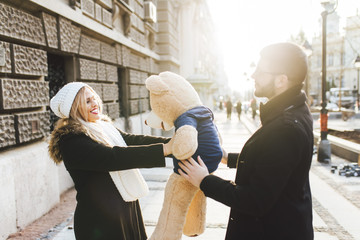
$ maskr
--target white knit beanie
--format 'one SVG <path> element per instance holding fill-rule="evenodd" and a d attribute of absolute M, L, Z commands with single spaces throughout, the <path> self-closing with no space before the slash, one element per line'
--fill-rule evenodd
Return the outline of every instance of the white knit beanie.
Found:
<path fill-rule="evenodd" d="M 69 118 L 69 116 L 73 102 L 79 90 L 83 87 L 88 85 L 84 83 L 80 82 L 71 82 L 62 87 L 57 93 L 50 101 L 50 107 L 53 112 L 59 117 L 62 118 Z"/>

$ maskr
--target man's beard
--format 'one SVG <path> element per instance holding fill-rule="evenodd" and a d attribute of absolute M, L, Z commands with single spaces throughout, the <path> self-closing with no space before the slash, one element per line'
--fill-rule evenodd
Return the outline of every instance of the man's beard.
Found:
<path fill-rule="evenodd" d="M 257 97 L 264 97 L 269 99 L 275 96 L 275 83 L 274 79 L 271 81 L 266 85 L 261 87 L 262 88 L 256 88 L 255 86 L 255 90 L 254 95 Z"/>

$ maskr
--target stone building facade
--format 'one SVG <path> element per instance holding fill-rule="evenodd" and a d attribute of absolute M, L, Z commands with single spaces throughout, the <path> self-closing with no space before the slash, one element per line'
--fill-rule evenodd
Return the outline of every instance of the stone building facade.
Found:
<path fill-rule="evenodd" d="M 339 30 L 339 16 L 335 13 L 329 15 L 328 23 L 327 40 L 327 84 L 329 87 L 346 88 L 353 90 L 354 92 L 359 91 L 357 74 L 357 70 L 354 65 L 354 61 L 359 54 L 360 56 L 360 15 L 352 16 L 346 18 L 346 24 L 343 32 Z M 321 35 L 318 35 L 313 38 L 311 43 L 312 51 L 311 55 L 309 58 L 309 93 L 314 99 L 315 103 L 320 104 L 321 100 L 321 91 L 322 45 L 322 39 Z"/>
<path fill-rule="evenodd" d="M 346 25 L 345 29 L 346 33 L 344 41 L 344 76 L 346 80 L 346 85 L 351 89 L 359 91 L 359 81 L 358 70 L 354 66 L 354 61 L 358 55 L 360 57 L 360 14 L 346 18 Z"/>
<path fill-rule="evenodd" d="M 214 100 L 220 95 L 225 95 L 227 77 L 223 70 L 224 69 L 222 59 L 220 56 L 216 40 L 214 27 L 208 6 L 204 4 L 205 0 L 183 0 L 181 5 L 178 10 L 179 22 L 179 31 L 187 34 L 180 34 L 179 45 L 180 74 L 186 78 L 194 87 L 197 91 L 203 103 L 213 110 L 214 107 Z"/>
<path fill-rule="evenodd" d="M 59 201 L 61 193 L 74 186 L 63 165 L 56 166 L 48 156 L 46 140 L 57 118 L 49 109 L 49 101 L 63 85 L 69 82 L 78 81 L 86 82 L 93 87 L 103 100 L 105 113 L 109 115 L 117 126 L 130 132 L 146 134 L 161 134 L 144 126 L 143 119 L 149 110 L 149 96 L 144 84 L 145 79 L 150 75 L 166 70 L 180 73 L 181 65 L 179 50 L 187 47 L 179 45 L 182 38 L 179 25 L 182 21 L 177 13 L 192 1 L 165 0 L 26 0 L 0 0 L 0 193 L 0 239 L 6 239 L 8 235 L 21 229 L 47 212 Z M 183 54 L 182 61 L 189 70 L 195 63 L 185 61 Z M 217 65 L 215 69 L 207 68 L 208 73 L 219 70 Z M 195 0 L 199 4 L 206 4 L 206 0 Z M 196 12 L 191 13 L 196 16 Z"/>

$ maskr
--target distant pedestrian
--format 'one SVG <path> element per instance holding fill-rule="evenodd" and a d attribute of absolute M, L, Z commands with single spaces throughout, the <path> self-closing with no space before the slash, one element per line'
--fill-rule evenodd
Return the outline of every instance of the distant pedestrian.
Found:
<path fill-rule="evenodd" d="M 254 97 L 251 101 L 252 116 L 252 117 L 254 120 L 257 113 L 257 103 L 255 98 Z"/>
<path fill-rule="evenodd" d="M 222 111 L 223 109 L 223 104 L 222 100 L 220 100 L 219 105 L 219 110 Z"/>
<path fill-rule="evenodd" d="M 108 117 L 102 114 L 102 106 L 100 98 L 91 87 L 84 83 L 74 82 L 66 85 L 51 99 L 50 106 L 53 111 L 60 119 L 51 135 L 49 147 L 49 153 L 56 164 L 63 161 L 75 184 L 77 204 L 74 219 L 74 228 L 76 240 L 101 240 L 120 239 L 143 240 L 147 239 L 138 199 L 146 194 L 148 190 L 146 183 L 137 168 L 165 167 L 165 155 L 171 154 L 171 143 L 164 144 L 169 139 L 165 138 L 129 134 L 118 129 L 110 122 Z"/>
<path fill-rule="evenodd" d="M 243 147 L 241 153 L 229 153 L 227 159 L 227 166 L 238 168 L 234 182 L 222 179 L 215 175 L 210 175 L 199 157 L 199 164 L 192 159 L 183 162 L 181 175 L 195 185 L 200 187 L 206 196 L 231 207 L 225 240 L 313 240 L 314 236 L 313 232 L 312 201 L 309 180 L 309 173 L 313 152 L 314 137 L 312 116 L 306 103 L 306 95 L 302 90 L 304 80 L 307 74 L 307 56 L 299 46 L 291 43 L 281 43 L 268 46 L 262 50 L 260 59 L 256 69 L 252 76 L 255 81 L 255 96 L 269 98 L 268 102 L 260 107 L 261 126 Z"/>
<path fill-rule="evenodd" d="M 239 121 L 240 119 L 240 118 L 242 110 L 242 104 L 240 100 L 239 99 L 236 105 L 236 108 L 238 116 Z"/>
<path fill-rule="evenodd" d="M 231 117 L 233 105 L 230 98 L 229 98 L 226 103 L 227 118 L 227 119 L 231 119 Z"/>

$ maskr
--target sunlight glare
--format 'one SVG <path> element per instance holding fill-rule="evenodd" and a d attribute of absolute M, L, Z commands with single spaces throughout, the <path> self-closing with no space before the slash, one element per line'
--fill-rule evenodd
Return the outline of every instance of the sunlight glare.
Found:
<path fill-rule="evenodd" d="M 233 0 L 207 0 L 213 19 L 220 50 L 224 59 L 224 67 L 227 74 L 230 88 L 240 91 L 245 91 L 253 81 L 248 80 L 254 70 L 250 65 L 257 62 L 259 51 L 266 45 L 276 42 L 286 41 L 290 39 L 291 35 L 296 36 L 302 29 L 309 43 L 315 34 L 320 34 L 321 30 L 321 13 L 323 10 L 319 0 L 253 0 L 249 1 Z M 356 14 L 356 6 L 360 7 L 359 1 L 355 0 L 339 0 L 337 11 L 340 16 L 348 16 Z M 346 18 L 342 18 L 342 25 Z M 246 78 L 243 73 L 247 73 Z"/>

